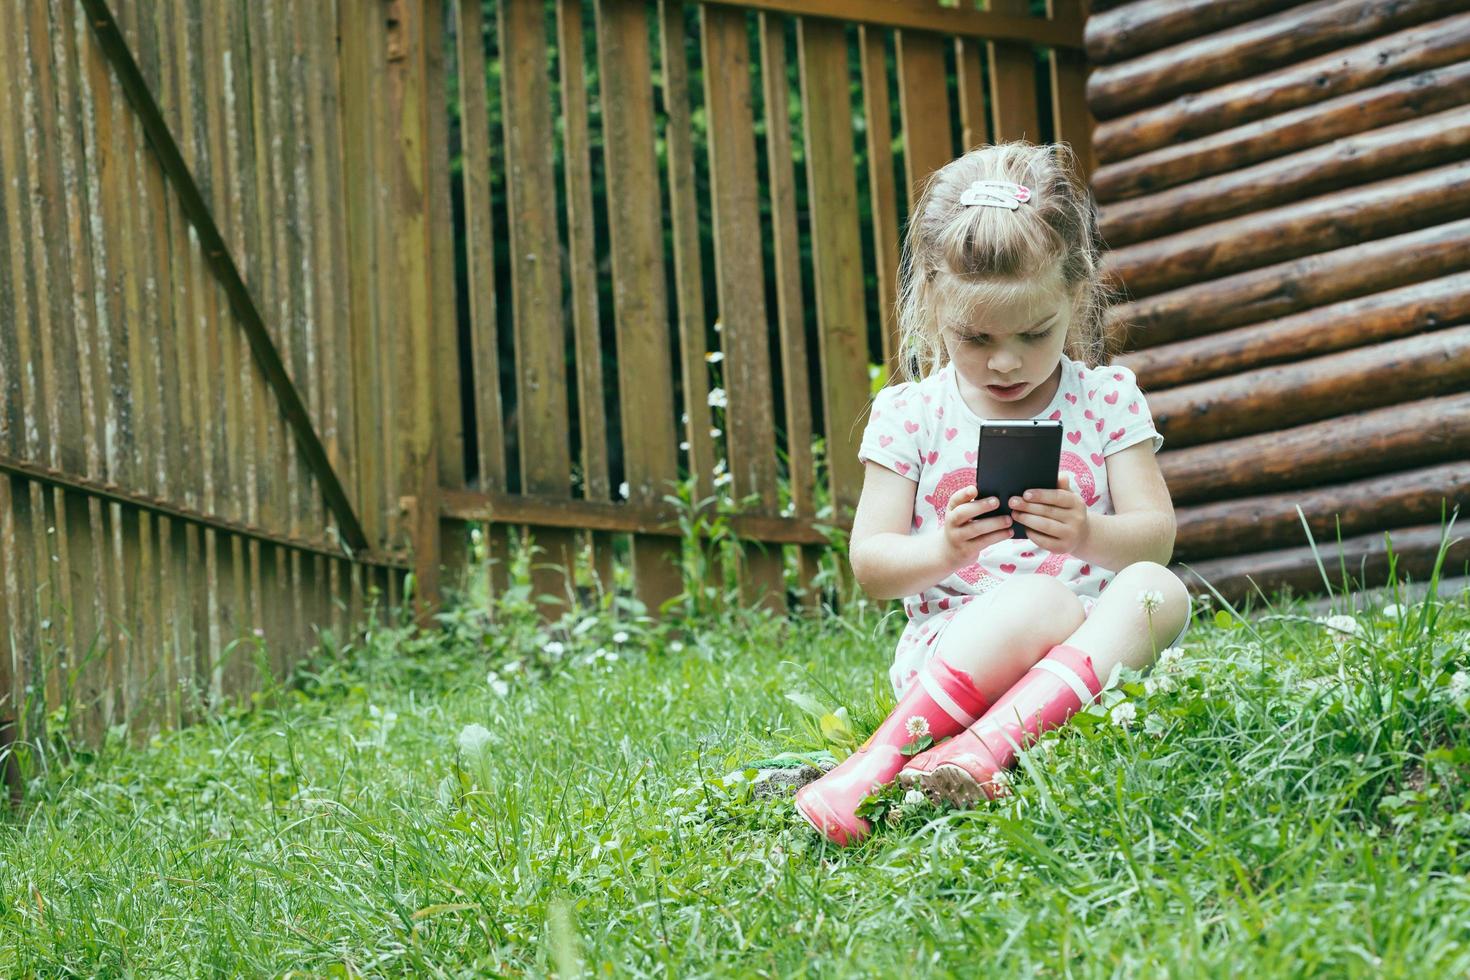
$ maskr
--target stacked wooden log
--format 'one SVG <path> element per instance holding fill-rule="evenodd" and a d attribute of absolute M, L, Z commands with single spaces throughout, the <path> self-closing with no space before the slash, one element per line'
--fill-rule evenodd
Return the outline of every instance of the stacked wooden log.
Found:
<path fill-rule="evenodd" d="M 1215 590 L 1234 603 L 1288 589 L 1297 594 L 1323 592 L 1325 566 L 1335 590 L 1345 569 L 1354 586 L 1384 583 L 1392 550 L 1395 577 L 1427 578 L 1438 562 L 1445 577 L 1463 575 L 1470 554 L 1461 523 L 1450 525 L 1470 486 L 1470 16 L 1461 0 L 1235 0 L 1095 0 L 1085 29 L 1097 169 L 1093 176 L 1109 279 L 1127 299 L 1110 313 L 1109 332 L 1120 362 L 1136 370 L 1166 444 L 1159 459 L 1178 513 L 1174 568 L 1196 592 Z"/>

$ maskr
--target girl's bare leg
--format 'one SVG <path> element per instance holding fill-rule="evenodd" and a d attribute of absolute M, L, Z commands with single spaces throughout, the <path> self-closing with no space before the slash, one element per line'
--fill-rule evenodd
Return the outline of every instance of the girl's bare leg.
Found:
<path fill-rule="evenodd" d="M 1158 653 L 1181 632 L 1189 615 L 1190 603 L 1188 592 L 1182 581 L 1166 567 L 1153 561 L 1136 562 L 1120 571 L 1106 588 L 1089 617 L 1062 642 L 1086 652 L 1091 658 L 1098 677 L 1104 683 L 1115 665 L 1121 662 L 1126 668 L 1141 669 L 1153 663 Z M 1140 593 L 1157 592 L 1161 598 L 1161 603 L 1148 614 L 1140 601 Z"/>
<path fill-rule="evenodd" d="M 970 674 L 987 702 L 994 702 L 1054 646 L 1074 635 L 1085 622 L 1082 603 L 1065 585 L 1049 575 L 1024 575 L 1005 580 L 993 597 L 983 603 L 972 602 L 964 607 L 944 630 L 935 657 Z"/>

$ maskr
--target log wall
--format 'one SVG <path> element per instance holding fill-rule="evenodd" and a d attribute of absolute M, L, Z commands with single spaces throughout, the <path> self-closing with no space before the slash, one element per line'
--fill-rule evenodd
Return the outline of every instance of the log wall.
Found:
<path fill-rule="evenodd" d="M 1178 512 L 1175 569 L 1198 590 L 1204 578 L 1233 600 L 1286 585 L 1305 593 L 1324 588 L 1302 519 L 1316 541 L 1335 586 L 1344 562 L 1353 579 L 1376 585 L 1386 578 L 1386 531 L 1403 574 L 1426 579 L 1440 550 L 1443 526 L 1470 494 L 1470 82 L 1470 14 L 1460 0 L 1181 2 L 1095 2 L 1085 29 L 1097 169 L 1093 177 L 1109 274 L 1128 295 L 1109 323 L 1122 362 L 1136 371 L 1166 442 L 1159 458 Z M 1463 575 L 1470 555 L 1458 523 L 1444 575 Z"/>

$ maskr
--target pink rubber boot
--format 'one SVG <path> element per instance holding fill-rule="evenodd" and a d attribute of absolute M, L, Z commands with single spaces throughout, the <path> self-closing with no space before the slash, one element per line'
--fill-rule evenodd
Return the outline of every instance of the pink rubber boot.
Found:
<path fill-rule="evenodd" d="M 1003 695 L 975 725 L 943 745 L 935 746 L 909 760 L 898 775 L 901 786 L 921 789 L 934 800 L 967 806 L 984 796 L 992 799 L 1009 791 L 993 777 L 1014 764 L 1016 752 L 1007 737 L 1024 748 L 1036 740 L 1042 732 L 1056 727 L 1099 695 L 1101 688 L 1090 657 L 1078 648 L 1062 644 L 1054 647 Z"/>
<path fill-rule="evenodd" d="M 935 741 L 963 731 L 985 711 L 986 703 L 970 675 L 935 659 L 923 668 L 899 704 L 861 748 L 823 776 L 799 789 L 795 799 L 796 810 L 814 827 L 839 846 L 862 840 L 872 829 L 868 821 L 855 815 L 856 806 L 877 787 L 890 781 L 907 760 L 900 749 L 917 738 L 908 730 L 911 720 L 917 728 L 921 719 Z"/>

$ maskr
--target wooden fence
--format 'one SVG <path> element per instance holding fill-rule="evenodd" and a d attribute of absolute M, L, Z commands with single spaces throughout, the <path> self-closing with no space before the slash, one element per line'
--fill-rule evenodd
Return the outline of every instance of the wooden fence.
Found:
<path fill-rule="evenodd" d="M 1390 531 L 1400 573 L 1427 579 L 1441 544 L 1443 519 L 1470 496 L 1470 47 L 1470 13 L 1456 0 L 1419 0 L 1391 4 L 1337 0 L 1309 3 L 1258 0 L 1231 4 L 1096 3 L 1087 27 L 1088 103 L 1097 120 L 1095 187 L 1110 271 L 1131 296 L 1113 311 L 1113 326 L 1167 441 L 1159 458 L 1179 516 L 1175 555 L 1231 597 L 1290 585 L 1299 593 L 1321 591 L 1322 578 L 1302 524 L 1304 516 L 1338 584 L 1341 566 L 1376 585 L 1388 574 L 1384 533 Z M 1470 555 L 1460 521 L 1447 566 L 1461 576 Z"/>
<path fill-rule="evenodd" d="M 848 527 L 862 479 L 855 455 L 870 387 L 869 364 L 891 360 L 896 334 L 893 313 L 900 228 L 920 180 L 950 158 L 979 143 L 1019 138 L 1067 140 L 1090 162 L 1080 2 L 1055 0 L 1034 17 L 1026 0 L 993 0 L 987 12 L 917 0 L 882 2 L 643 3 L 626 0 L 557 4 L 552 22 L 540 0 L 500 0 L 490 22 L 475 1 L 452 4 L 450 50 L 460 99 L 455 135 L 462 152 L 467 417 L 474 431 L 465 482 L 445 485 L 439 510 L 447 518 L 521 526 L 547 551 L 539 591 L 568 594 L 562 574 L 588 536 L 601 578 L 609 575 L 613 534 L 626 533 L 636 592 L 651 610 L 679 591 L 677 524 L 664 498 L 674 480 L 692 479 L 695 497 L 755 501 L 733 525 L 745 542 L 739 573 L 744 601 L 787 609 L 781 549 L 788 547 L 806 603 L 827 527 Z M 486 65 L 498 59 L 499 86 L 487 84 Z M 431 543 L 416 550 L 422 563 L 435 564 Z M 710 215 L 710 242 L 701 242 L 701 215 Z M 505 541 L 496 535 L 491 558 L 504 560 Z"/>
<path fill-rule="evenodd" d="M 755 495 L 759 507 L 735 523 L 753 542 L 743 574 L 752 601 L 784 604 L 780 562 L 759 545 L 798 547 L 808 577 L 824 539 L 817 518 L 842 525 L 859 489 L 854 452 L 870 363 L 892 352 L 891 308 L 899 225 L 916 180 L 965 146 L 997 138 L 1069 138 L 1087 158 L 1079 4 L 1056 0 L 1050 17 L 1032 17 L 1021 0 L 977 12 L 920 0 L 743 4 L 404 0 L 149 0 L 35 0 L 17 10 L 0 78 L 0 626 L 0 740 L 37 737 L 57 707 L 80 709 L 86 737 L 127 720 L 135 736 L 284 673 L 324 629 L 347 638 L 376 607 L 399 604 L 412 549 L 418 596 L 434 598 L 442 569 L 462 571 L 465 520 L 529 527 L 559 563 L 581 536 L 608 572 L 611 536 L 627 535 L 636 591 L 652 607 L 679 588 L 666 482 L 693 473 L 699 494 Z M 709 367 L 718 353 L 728 406 L 711 409 Z M 702 213 L 713 216 L 712 255 L 699 239 Z M 1035 44 L 1049 51 L 1039 80 Z M 812 451 L 825 436 L 829 467 Z"/>

